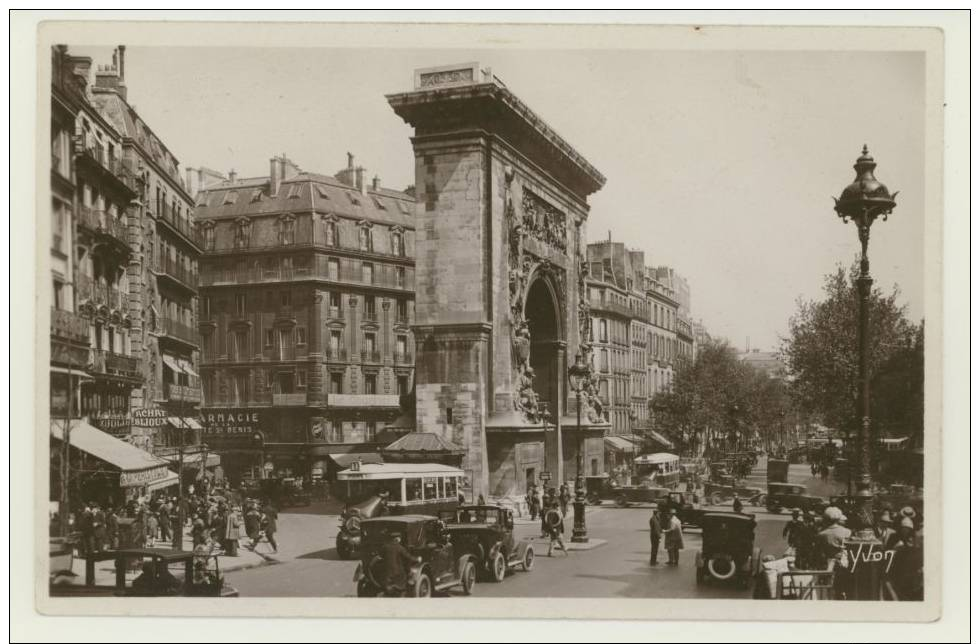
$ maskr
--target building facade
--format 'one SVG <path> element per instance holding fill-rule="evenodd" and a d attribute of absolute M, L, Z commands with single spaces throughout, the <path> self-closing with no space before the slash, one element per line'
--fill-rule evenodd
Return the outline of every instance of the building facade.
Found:
<path fill-rule="evenodd" d="M 130 432 L 142 446 L 176 462 L 178 449 L 186 449 L 193 453 L 200 442 L 201 428 L 197 420 L 201 396 L 198 372 L 199 350 L 197 327 L 197 288 L 201 241 L 193 220 L 193 203 L 180 174 L 179 161 L 128 101 L 124 45 L 114 51 L 113 62 L 96 70 L 91 100 L 119 134 L 118 162 L 133 176 L 134 191 L 129 211 L 130 256 L 126 268 L 125 294 L 129 302 L 130 350 L 137 365 L 140 385 L 131 394 Z"/>
<path fill-rule="evenodd" d="M 285 156 L 271 158 L 269 176 L 240 179 L 233 173 L 220 182 L 212 174 L 202 178 L 194 209 L 205 249 L 200 272 L 201 302 L 199 324 L 202 346 L 203 418 L 207 444 L 222 454 L 223 467 L 233 481 L 272 475 L 302 477 L 311 482 L 329 477 L 336 465 L 330 456 L 378 450 L 381 430 L 399 415 L 399 397 L 411 391 L 415 350 L 413 336 L 415 269 L 414 196 L 383 188 L 376 177 L 369 185 L 349 154 L 347 166 L 334 177 L 302 171 Z"/>

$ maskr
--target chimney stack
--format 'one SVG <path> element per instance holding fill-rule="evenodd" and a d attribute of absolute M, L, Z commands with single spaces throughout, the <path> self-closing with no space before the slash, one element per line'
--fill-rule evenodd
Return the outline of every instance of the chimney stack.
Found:
<path fill-rule="evenodd" d="M 356 180 L 355 185 L 358 191 L 362 193 L 362 194 L 366 193 L 366 188 L 364 183 L 364 179 L 365 169 L 359 165 L 355 170 Z"/>
<path fill-rule="evenodd" d="M 195 184 L 193 180 L 194 178 L 194 168 L 188 167 L 185 168 L 186 180 L 186 186 L 185 186 L 189 193 L 193 194 L 194 192 L 193 188 Z"/>
<path fill-rule="evenodd" d="M 235 183 L 237 178 L 237 174 L 233 167 L 229 172 L 228 175 L 229 180 L 231 183 Z"/>
<path fill-rule="evenodd" d="M 280 184 L 282 180 L 282 174 L 280 169 L 279 160 L 276 156 L 270 159 L 270 195 L 274 196 L 278 193 Z"/>
<path fill-rule="evenodd" d="M 120 83 L 125 83 L 125 53 L 126 45 L 118 45 L 118 68 Z"/>
<path fill-rule="evenodd" d="M 376 192 L 380 189 L 380 178 L 376 175 L 375 175 L 372 180 L 372 190 Z"/>

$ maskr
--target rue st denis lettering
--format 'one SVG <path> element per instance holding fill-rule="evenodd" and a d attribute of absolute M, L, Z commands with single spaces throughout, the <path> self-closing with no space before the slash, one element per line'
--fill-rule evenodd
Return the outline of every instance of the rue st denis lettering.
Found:
<path fill-rule="evenodd" d="M 202 414 L 201 420 L 207 435 L 224 435 L 251 434 L 256 430 L 259 422 L 259 411 L 231 411 L 229 412 L 213 412 Z"/>

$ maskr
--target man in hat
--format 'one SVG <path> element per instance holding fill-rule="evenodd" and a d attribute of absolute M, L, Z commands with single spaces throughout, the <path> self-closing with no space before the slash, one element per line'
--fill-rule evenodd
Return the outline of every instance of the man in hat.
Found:
<path fill-rule="evenodd" d="M 782 536 L 787 542 L 788 547 L 795 555 L 800 545 L 800 535 L 803 524 L 799 509 L 793 509 L 791 513 L 791 519 L 785 525 L 782 532 Z"/>
<path fill-rule="evenodd" d="M 389 533 L 388 537 L 381 551 L 382 567 L 382 579 L 385 595 L 390 596 L 399 596 L 404 594 L 406 588 L 409 569 L 413 564 L 421 562 L 421 557 L 413 557 L 401 542 L 401 533 L 394 531 Z"/>
<path fill-rule="evenodd" d="M 650 556 L 650 566 L 656 566 L 658 553 L 663 530 L 661 525 L 659 511 L 656 507 L 653 511 L 649 520 L 651 553 Z"/>
<path fill-rule="evenodd" d="M 733 512 L 738 513 L 742 513 L 743 505 L 737 494 L 733 496 L 733 502 L 732 506 Z"/>
<path fill-rule="evenodd" d="M 916 511 L 910 506 L 905 506 L 900 511 L 900 520 L 898 530 L 898 537 L 907 547 L 915 547 L 916 538 L 915 525 Z"/>
<path fill-rule="evenodd" d="M 560 503 L 562 515 L 567 515 L 568 511 L 568 506 L 572 497 L 567 483 L 562 483 L 560 487 L 559 501 Z"/>
<path fill-rule="evenodd" d="M 883 549 L 888 550 L 894 549 L 897 539 L 898 532 L 894 529 L 890 510 L 886 509 L 879 514 L 875 526 L 876 534 L 882 544 Z"/>

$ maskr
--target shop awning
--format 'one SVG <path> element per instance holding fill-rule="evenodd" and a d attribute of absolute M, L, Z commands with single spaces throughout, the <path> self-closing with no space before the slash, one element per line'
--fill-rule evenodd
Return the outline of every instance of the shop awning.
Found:
<path fill-rule="evenodd" d="M 334 461 L 340 469 L 346 469 L 350 467 L 352 463 L 359 460 L 364 464 L 380 464 L 384 461 L 378 453 L 347 453 L 345 454 L 329 454 L 330 459 Z"/>
<path fill-rule="evenodd" d="M 178 485 L 179 477 L 177 473 L 168 470 L 168 473 L 165 478 L 147 484 L 147 491 L 150 492 L 167 488 Z"/>
<path fill-rule="evenodd" d="M 84 421 L 72 419 L 70 427 L 69 441 L 72 446 L 93 456 L 121 470 L 120 485 L 145 485 L 153 481 L 164 478 L 168 471 L 166 461 L 96 428 Z M 51 420 L 51 435 L 58 440 L 64 440 L 65 420 Z"/>
<path fill-rule="evenodd" d="M 673 448 L 674 446 L 673 442 L 668 439 L 661 434 L 651 429 L 644 429 L 643 431 L 646 436 L 658 442 L 668 448 Z"/>
<path fill-rule="evenodd" d="M 616 436 L 608 436 L 603 438 L 606 447 L 615 451 L 632 453 L 636 451 L 636 448 L 633 442 L 622 437 Z"/>
<path fill-rule="evenodd" d="M 167 417 L 167 424 L 176 429 L 188 429 L 199 430 L 203 429 L 198 420 L 192 417 Z"/>
<path fill-rule="evenodd" d="M 194 370 L 193 365 L 186 359 L 173 356 L 167 354 L 163 354 L 162 357 L 164 364 L 176 374 L 185 374 L 189 376 L 197 378 L 198 374 Z"/>
<path fill-rule="evenodd" d="M 185 467 L 192 466 L 199 467 L 201 461 L 204 456 L 204 452 L 195 452 L 191 453 L 185 453 L 183 457 L 183 462 Z M 214 467 L 221 464 L 220 454 L 208 452 L 207 457 L 206 467 Z M 178 452 L 174 451 L 163 456 L 173 465 L 177 465 L 180 461 L 180 456 Z"/>

